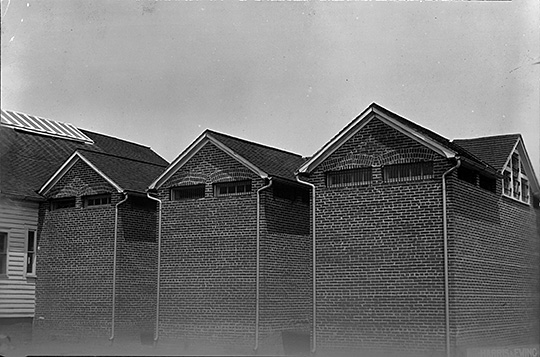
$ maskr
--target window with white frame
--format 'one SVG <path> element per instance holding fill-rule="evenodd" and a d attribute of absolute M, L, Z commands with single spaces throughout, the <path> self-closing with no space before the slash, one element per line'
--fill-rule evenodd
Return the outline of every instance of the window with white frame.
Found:
<path fill-rule="evenodd" d="M 35 275 L 36 271 L 36 256 L 37 246 L 36 231 L 32 230 L 28 230 L 27 237 L 27 250 L 26 271 L 27 275 Z"/>
<path fill-rule="evenodd" d="M 0 275 L 7 275 L 8 253 L 8 233 L 6 232 L 0 232 Z"/>
<path fill-rule="evenodd" d="M 83 204 L 85 208 L 89 207 L 100 206 L 110 205 L 111 203 L 111 195 L 109 194 L 100 194 L 102 195 L 97 195 L 87 196 L 83 198 Z"/>
<path fill-rule="evenodd" d="M 240 194 L 246 194 L 252 192 L 252 184 L 251 180 L 247 180 L 243 181 L 239 181 L 219 183 L 214 184 L 214 192 L 215 196 L 220 196 Z"/>
<path fill-rule="evenodd" d="M 523 168 L 523 164 L 520 156 L 518 152 L 514 152 L 511 157 L 503 173 L 503 195 L 507 196 L 525 203 L 529 203 L 530 199 L 529 186 L 529 181 Z"/>

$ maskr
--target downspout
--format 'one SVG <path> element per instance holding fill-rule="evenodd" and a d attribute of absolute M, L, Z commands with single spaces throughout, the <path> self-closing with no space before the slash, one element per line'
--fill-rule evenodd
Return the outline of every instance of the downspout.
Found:
<path fill-rule="evenodd" d="M 117 255 L 117 251 L 118 229 L 118 219 L 119 205 L 127 201 L 128 197 L 127 192 L 123 192 L 125 198 L 119 202 L 115 206 L 115 213 L 114 236 L 114 241 L 113 264 L 113 274 L 112 297 L 112 310 L 111 335 L 109 339 L 111 341 L 111 345 L 114 341 L 115 335 L 115 308 L 116 298 L 115 300 L 116 294 L 116 277 Z"/>
<path fill-rule="evenodd" d="M 461 163 L 461 159 L 458 157 L 456 157 L 457 161 L 456 165 L 445 172 L 442 176 L 443 214 L 443 229 L 444 251 L 444 274 L 445 296 L 445 322 L 446 344 L 446 356 L 451 357 L 450 350 L 450 321 L 449 298 L 449 273 L 448 250 L 448 243 L 447 220 L 447 203 L 446 180 L 446 176 L 452 172 L 460 167 Z"/>
<path fill-rule="evenodd" d="M 259 314 L 260 304 L 260 192 L 265 189 L 269 188 L 273 182 L 271 176 L 269 179 L 269 184 L 262 187 L 257 190 L 257 213 L 256 222 L 257 226 L 256 249 L 256 309 L 255 332 L 255 343 L 254 350 L 257 351 L 259 347 L 259 320 L 260 318 Z"/>
<path fill-rule="evenodd" d="M 312 348 L 311 352 L 315 354 L 317 345 L 316 342 L 316 306 L 317 308 L 316 301 L 316 203 L 316 196 L 315 185 L 305 181 L 300 180 L 299 176 L 297 174 L 296 178 L 298 182 L 310 186 L 312 189 L 312 253 L 312 279 L 313 299 L 312 303 L 313 307 L 312 316 L 312 336 L 313 334 L 312 343 Z"/>
<path fill-rule="evenodd" d="M 157 342 L 159 337 L 159 323 L 160 301 L 160 284 L 161 262 L 161 232 L 162 202 L 157 198 L 150 196 L 150 193 L 147 193 L 147 197 L 152 200 L 158 202 L 158 251 L 157 272 L 156 307 L 156 318 L 155 325 L 154 342 L 154 346 Z"/>

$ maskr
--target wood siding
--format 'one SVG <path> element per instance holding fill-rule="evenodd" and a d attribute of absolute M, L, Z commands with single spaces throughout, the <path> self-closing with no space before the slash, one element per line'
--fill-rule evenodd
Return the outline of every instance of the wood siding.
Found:
<path fill-rule="evenodd" d="M 27 235 L 28 230 L 33 230 L 37 231 L 38 213 L 38 203 L 15 200 L 0 196 L 0 231 L 7 232 L 8 236 L 7 276 L 0 277 L 0 318 L 15 317 L 33 317 L 35 309 L 35 277 L 31 277 L 26 275 Z"/>

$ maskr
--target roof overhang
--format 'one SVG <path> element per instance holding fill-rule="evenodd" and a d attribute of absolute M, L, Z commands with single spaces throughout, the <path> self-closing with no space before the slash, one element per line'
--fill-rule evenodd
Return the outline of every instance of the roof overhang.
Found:
<path fill-rule="evenodd" d="M 198 137 L 186 150 L 180 154 L 158 178 L 149 186 L 148 190 L 154 190 L 159 188 L 194 156 L 198 152 L 208 143 L 212 143 L 224 152 L 263 179 L 269 178 L 268 174 L 240 155 L 213 136 L 211 132 L 206 131 Z"/>
<path fill-rule="evenodd" d="M 454 158 L 457 153 L 449 148 L 443 145 L 423 134 L 416 131 L 395 119 L 384 110 L 380 109 L 377 105 L 373 104 L 358 116 L 339 133 L 319 150 L 315 155 L 298 169 L 297 174 L 308 174 L 313 171 L 316 167 L 331 155 L 347 141 L 356 134 L 372 120 L 376 118 L 414 140 L 422 144 L 447 158 Z"/>
<path fill-rule="evenodd" d="M 125 191 L 109 177 L 98 168 L 90 161 L 82 155 L 79 151 L 75 151 L 64 163 L 49 179 L 37 192 L 44 197 L 74 165 L 80 160 L 81 160 L 91 168 L 103 178 L 120 193 Z"/>

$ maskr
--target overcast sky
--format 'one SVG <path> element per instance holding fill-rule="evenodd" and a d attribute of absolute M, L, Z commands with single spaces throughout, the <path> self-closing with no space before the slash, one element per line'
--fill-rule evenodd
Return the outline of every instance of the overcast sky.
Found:
<path fill-rule="evenodd" d="M 513 133 L 522 133 L 537 176 L 540 172 L 540 13 L 538 0 L 515 0 L 511 2 L 262 2 L 47 0 L 2 0 L 1 85 L 2 108 L 71 123 L 82 128 L 122 138 L 149 146 L 170 162 L 207 128 L 308 156 L 315 152 L 372 102 L 376 103 L 450 139 Z"/>

